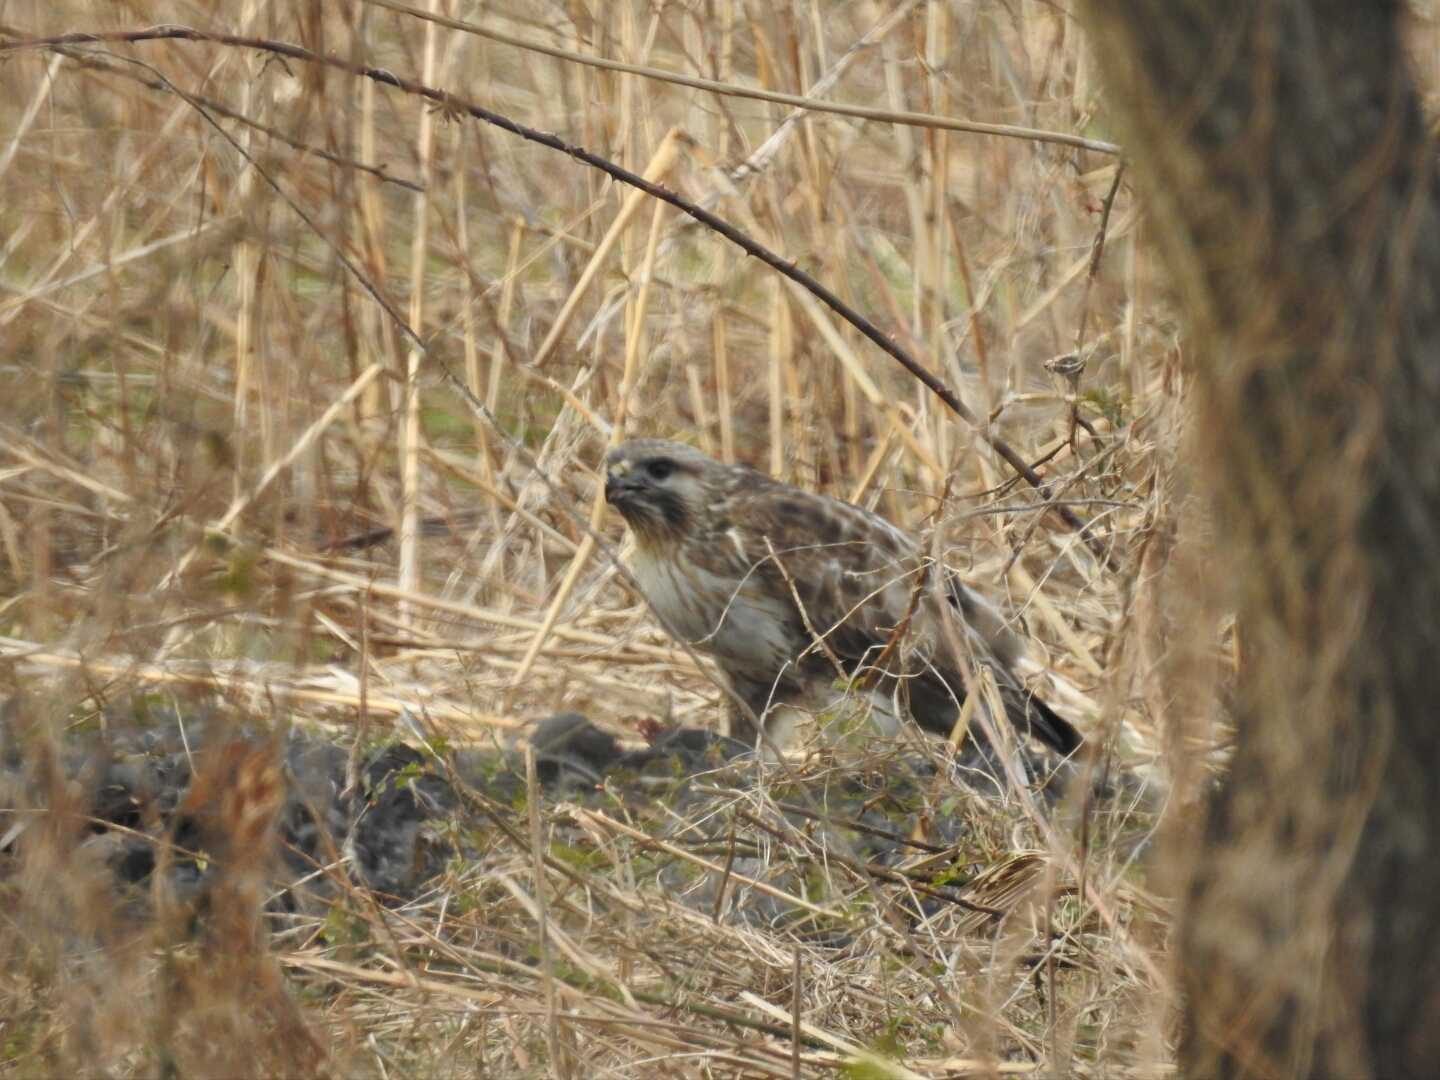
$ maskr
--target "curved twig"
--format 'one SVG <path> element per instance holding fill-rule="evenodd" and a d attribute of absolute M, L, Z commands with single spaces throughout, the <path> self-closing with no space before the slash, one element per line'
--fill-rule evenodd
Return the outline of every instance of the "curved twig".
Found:
<path fill-rule="evenodd" d="M 634 64 L 543 44 L 503 33 L 477 24 L 427 11 L 393 0 L 362 0 L 367 4 L 524 50 L 579 64 L 693 88 L 721 95 L 751 99 L 790 106 L 814 113 L 829 113 L 871 121 L 1059 144 L 1116 156 L 1123 151 L 1118 144 L 1073 134 L 1012 125 L 978 122 L 929 113 L 889 110 L 829 101 L 687 75 L 658 68 Z"/>
<path fill-rule="evenodd" d="M 972 428 L 1016 472 L 1037 489 L 1043 489 L 1043 480 L 1013 447 L 992 432 L 955 392 L 862 314 L 853 309 L 825 285 L 718 216 L 666 188 L 554 134 L 542 132 L 452 94 L 380 68 L 313 51 L 291 43 L 249 36 L 205 31 L 178 25 L 162 25 L 140 30 L 66 34 L 51 37 L 0 42 L 0 54 L 25 49 L 52 49 L 64 46 L 170 40 L 204 42 L 259 51 L 342 70 L 433 101 L 452 116 L 466 115 L 571 157 L 676 208 L 725 237 L 741 249 L 810 292 L 902 366 Z M 1070 529 L 1079 533 L 1087 546 L 1103 565 L 1114 567 L 1115 559 L 1091 533 L 1088 525 L 1065 506 L 1053 506 L 1053 511 Z"/>

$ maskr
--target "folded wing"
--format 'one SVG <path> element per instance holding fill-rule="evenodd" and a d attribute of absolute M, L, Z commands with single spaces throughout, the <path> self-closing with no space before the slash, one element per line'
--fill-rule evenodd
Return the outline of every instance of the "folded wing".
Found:
<path fill-rule="evenodd" d="M 798 670 L 818 679 L 835 679 L 837 660 L 849 678 L 869 673 L 883 681 L 903 676 L 915 720 L 925 729 L 949 734 L 967 691 L 952 650 L 952 640 L 966 642 L 973 660 L 992 668 L 1010 722 L 1063 754 L 1074 752 L 1082 740 L 1074 727 L 1025 690 L 1012 670 L 1021 646 L 999 612 L 943 565 L 927 558 L 912 538 L 876 515 L 848 503 L 796 489 L 755 474 L 753 482 L 738 486 L 716 516 L 718 528 L 707 549 L 721 571 L 772 597 L 789 598 L 787 636 L 796 643 Z M 946 621 L 959 635 L 946 633 Z"/>

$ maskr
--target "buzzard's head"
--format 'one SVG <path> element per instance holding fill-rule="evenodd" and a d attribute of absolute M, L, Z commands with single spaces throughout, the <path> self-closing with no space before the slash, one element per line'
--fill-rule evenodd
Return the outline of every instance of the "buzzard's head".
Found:
<path fill-rule="evenodd" d="M 721 465 L 694 448 L 665 440 L 635 439 L 621 444 L 607 454 L 605 461 L 605 493 L 607 501 L 623 516 L 641 544 L 651 545 L 673 541 L 683 536 L 707 504 L 707 490 L 716 471 L 723 469 Z"/>

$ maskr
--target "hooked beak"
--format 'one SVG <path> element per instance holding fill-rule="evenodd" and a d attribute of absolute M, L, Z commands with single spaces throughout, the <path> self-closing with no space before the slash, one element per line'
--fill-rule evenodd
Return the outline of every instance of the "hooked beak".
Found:
<path fill-rule="evenodd" d="M 607 476 L 605 488 L 605 500 L 612 505 L 619 506 L 629 500 L 642 486 L 637 477 L 612 471 Z"/>

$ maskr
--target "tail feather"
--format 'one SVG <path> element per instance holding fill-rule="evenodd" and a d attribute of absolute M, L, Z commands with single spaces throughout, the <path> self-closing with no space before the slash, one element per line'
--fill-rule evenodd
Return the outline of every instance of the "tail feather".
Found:
<path fill-rule="evenodd" d="M 1012 722 L 1023 732 L 1028 726 L 1029 732 L 1050 748 L 1065 756 L 1070 756 L 1082 746 L 1083 738 L 1074 725 L 1059 715 L 1044 701 L 1024 691 L 1014 691 L 1014 698 L 1002 693 Z"/>
<path fill-rule="evenodd" d="M 1005 708 L 1006 717 L 1013 727 L 1023 735 L 1030 735 L 1061 755 L 1070 756 L 1082 746 L 1084 739 L 1078 729 L 1039 698 L 1002 675 L 999 687 L 1001 701 Z M 944 736 L 949 735 L 959 714 L 957 703 L 963 702 L 965 695 L 963 679 L 957 673 L 943 679 L 933 677 L 912 679 L 907 684 L 912 716 L 922 728 Z"/>

